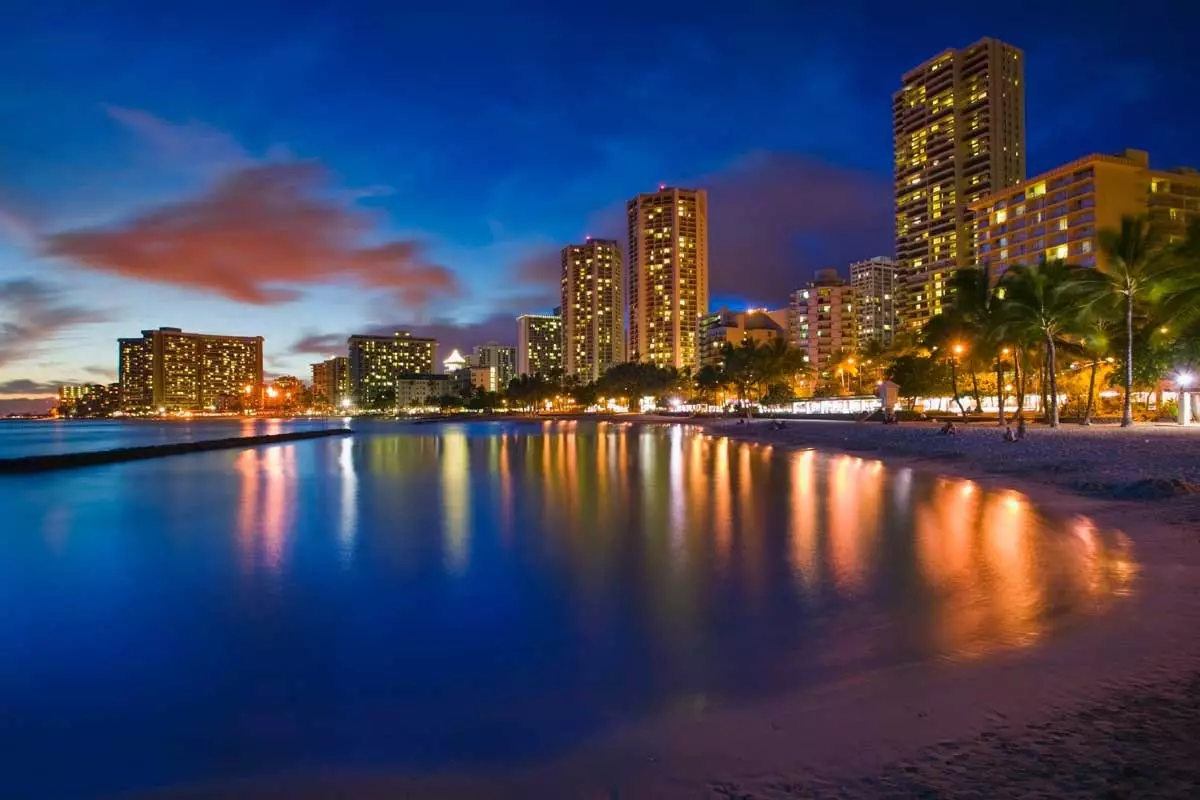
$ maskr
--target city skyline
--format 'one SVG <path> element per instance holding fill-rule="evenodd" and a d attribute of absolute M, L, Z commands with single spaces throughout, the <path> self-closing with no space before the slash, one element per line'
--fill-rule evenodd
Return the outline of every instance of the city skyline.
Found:
<path fill-rule="evenodd" d="M 406 329 L 464 351 L 490 339 L 511 344 L 514 317 L 554 306 L 560 248 L 587 235 L 625 240 L 622 201 L 661 183 L 705 189 L 710 195 L 710 310 L 725 305 L 779 305 L 819 269 L 892 253 L 891 167 L 887 112 L 900 75 L 938 53 L 992 35 L 1026 53 L 1027 174 L 1034 175 L 1093 152 L 1146 148 L 1161 168 L 1200 163 L 1188 133 L 1195 112 L 1172 100 L 1186 83 L 1167 44 L 1185 24 L 1157 31 L 1153 50 L 1118 46 L 1130 24 L 1104 26 L 1086 46 L 1097 66 L 1084 86 L 1063 67 L 1075 58 L 1052 33 L 1054 11 L 1041 14 L 1047 32 L 980 16 L 896 40 L 870 31 L 835 36 L 793 67 L 764 43 L 814 27 L 799 14 L 699 20 L 668 42 L 648 78 L 620 69 L 637 36 L 619 43 L 595 74 L 569 73 L 554 87 L 532 89 L 528 104 L 474 107 L 488 119 L 510 166 L 501 173 L 482 163 L 491 146 L 470 136 L 429 148 L 427 170 L 404 169 L 385 141 L 403 126 L 407 144 L 429 145 L 447 105 L 426 93 L 411 99 L 416 126 L 379 116 L 381 108 L 359 102 L 376 126 L 355 125 L 352 138 L 314 120 L 310 99 L 284 91 L 286 81 L 333 62 L 363 25 L 300 3 L 273 65 L 258 63 L 267 85 L 230 92 L 222 69 L 247 68 L 246 56 L 218 68 L 181 46 L 168 51 L 139 42 L 148 31 L 186 44 L 230 20 L 218 8 L 206 22 L 162 13 L 102 22 L 83 14 L 63 28 L 61 15 L 34 10 L 17 14 L 0 84 L 26 86 L 28 70 L 75 75 L 72 90 L 9 102 L 16 120 L 0 137 L 0 318 L 6 325 L 0 356 L 0 399 L 50 394 L 56 383 L 110 382 L 117 378 L 111 343 L 129 331 L 163 326 L 266 337 L 266 373 L 306 376 L 311 362 L 340 353 L 348 334 Z M 635 120 L 597 131 L 592 112 L 597 102 L 648 103 L 646 97 L 690 85 L 674 102 L 682 109 L 713 102 L 731 122 L 694 132 L 697 143 L 643 137 Z M 264 260 L 220 274 L 193 258 L 235 222 Z M 325 225 L 286 249 L 261 231 L 278 221 L 284 229 L 306 207 Z M 138 236 L 186 233 L 166 264 L 146 257 Z M 738 70 L 751 78 L 779 77 L 751 91 L 717 65 L 732 50 L 749 54 Z M 372 98 L 383 88 L 335 68 L 328 88 L 353 87 Z M 800 126 L 792 98 L 830 114 L 828 126 Z M 167 79 L 196 78 L 183 94 L 139 76 L 157 65 Z M 138 76 L 102 57 L 122 42 L 130 45 Z M 549 119 L 572 122 L 551 146 L 531 131 Z M 228 211 L 267 200 L 281 216 L 272 220 Z M 445 76 L 452 90 L 479 76 L 477 61 Z M 243 9 L 246 36 L 276 23 Z M 544 36 L 570 19 L 548 19 L 526 35 Z M 544 69 L 546 54 L 517 58 L 521 69 Z M 517 66 L 505 66 L 492 81 L 515 80 Z M 220 40 L 216 50 L 242 50 L 233 37 Z M 577 87 L 595 90 L 580 109 Z M 449 21 L 420 19 L 434 33 Z M 685 76 L 711 60 L 698 82 Z M 517 56 L 506 48 L 476 58 Z M 468 175 L 481 192 L 462 192 Z"/>

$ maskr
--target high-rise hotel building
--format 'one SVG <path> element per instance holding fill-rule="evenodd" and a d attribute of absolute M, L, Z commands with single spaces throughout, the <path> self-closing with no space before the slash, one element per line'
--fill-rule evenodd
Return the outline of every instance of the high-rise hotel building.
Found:
<path fill-rule="evenodd" d="M 144 330 L 140 338 L 119 338 L 119 381 L 123 408 L 128 411 L 163 410 L 223 410 L 234 405 L 258 405 L 263 379 L 263 338 L 202 334 L 185 332 L 178 328 L 162 327 L 155 330 Z"/>
<path fill-rule="evenodd" d="M 537 315 L 528 314 L 518 316 L 517 375 L 552 377 L 560 375 L 564 368 L 563 351 L 563 327 L 562 318 L 557 315 Z"/>
<path fill-rule="evenodd" d="M 1063 260 L 1075 265 L 1104 267 L 1105 256 L 1099 245 L 1099 232 L 1107 228 L 1119 230 L 1123 216 L 1144 217 L 1166 243 L 1183 240 L 1190 222 L 1200 220 L 1200 173 L 1193 169 L 1153 170 L 1146 151 L 1128 149 L 1117 155 L 1091 154 L 1029 179 L 1015 187 L 989 195 L 973 204 L 977 261 L 994 282 L 1013 264 L 1035 264 L 1042 260 Z"/>
<path fill-rule="evenodd" d="M 856 295 L 855 314 L 857 325 L 857 336 L 860 347 L 872 341 L 887 347 L 893 343 L 896 330 L 896 284 L 898 264 L 893 258 L 877 257 L 850 264 L 850 284 Z"/>
<path fill-rule="evenodd" d="M 372 407 L 394 394 L 396 378 L 402 374 L 433 374 L 438 343 L 435 339 L 416 337 L 406 331 L 397 331 L 392 336 L 354 335 L 348 338 L 348 360 L 351 396 L 359 406 Z"/>
<path fill-rule="evenodd" d="M 989 193 L 1013 186 L 1025 178 L 1025 143 L 1023 55 L 1020 49 L 987 37 L 963 49 L 946 50 L 906 73 L 893 101 L 896 256 L 901 263 L 903 299 L 900 315 L 906 327 L 919 327 L 942 310 L 950 277 L 955 269 L 973 265 L 973 224 L 969 206 Z"/>
<path fill-rule="evenodd" d="M 611 366 L 625 361 L 625 335 L 623 293 L 623 268 L 620 250 L 615 240 L 589 239 L 585 243 L 565 246 L 561 253 L 561 300 L 565 374 L 579 376 L 586 381 L 596 380 Z"/>
<path fill-rule="evenodd" d="M 629 316 L 628 360 L 650 362 L 663 367 L 698 369 L 702 350 L 700 331 L 702 319 L 707 314 L 708 284 L 707 195 L 705 191 L 664 187 L 657 192 L 638 195 L 627 203 L 628 229 L 628 294 Z"/>

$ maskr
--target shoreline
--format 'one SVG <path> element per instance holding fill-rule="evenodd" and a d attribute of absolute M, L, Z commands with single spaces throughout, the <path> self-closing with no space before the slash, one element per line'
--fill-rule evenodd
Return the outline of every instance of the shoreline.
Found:
<path fill-rule="evenodd" d="M 866 426 L 849 423 L 790 421 L 783 430 L 767 428 L 769 423 L 636 416 L 613 421 L 641 425 L 683 424 L 710 435 L 790 450 L 807 448 L 879 459 L 891 469 L 910 468 L 1020 491 L 1050 517 L 1087 516 L 1102 528 L 1122 530 L 1130 537 L 1138 570 L 1132 594 L 1083 624 L 1059 631 L 1045 643 L 972 662 L 942 660 L 894 666 L 717 710 L 652 719 L 606 735 L 553 762 L 492 771 L 429 774 L 322 772 L 155 793 L 168 798 L 437 796 L 450 798 L 554 796 L 567 798 L 724 797 L 757 800 L 791 797 L 955 796 L 973 791 L 979 796 L 1187 796 L 1200 777 L 1194 742 L 1178 734 L 1200 726 L 1200 636 L 1200 540 L 1193 523 L 1200 518 L 1200 495 L 1114 499 L 1111 488 L 1159 478 L 1190 483 L 1200 471 L 1200 431 L 1144 428 L 1069 431 L 1033 428 L 1028 441 L 1005 446 L 997 426 L 976 426 L 957 437 L 937 437 L 935 425 Z M 1087 462 L 1096 442 L 1112 435 L 1126 438 L 1100 445 L 1108 460 Z"/>

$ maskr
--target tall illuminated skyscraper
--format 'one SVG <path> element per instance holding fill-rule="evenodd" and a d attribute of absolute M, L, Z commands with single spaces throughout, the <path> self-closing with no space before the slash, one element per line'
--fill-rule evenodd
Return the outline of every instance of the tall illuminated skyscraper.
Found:
<path fill-rule="evenodd" d="M 517 374 L 530 376 L 539 375 L 546 378 L 554 378 L 562 374 L 563 364 L 562 352 L 563 346 L 562 318 L 557 315 L 538 315 L 526 314 L 518 317 Z"/>
<path fill-rule="evenodd" d="M 625 360 L 625 339 L 622 259 L 616 240 L 588 239 L 585 243 L 563 247 L 561 254 L 561 293 L 565 375 L 577 375 L 587 381 L 596 380 L 610 367 Z"/>
<path fill-rule="evenodd" d="M 638 195 L 627 203 L 628 231 L 629 360 L 655 363 L 659 366 L 697 369 L 701 359 L 700 329 L 702 318 L 707 314 L 708 290 L 707 195 L 705 191 L 663 187 L 658 192 Z"/>
<path fill-rule="evenodd" d="M 898 310 L 905 328 L 921 327 L 931 316 L 941 313 L 952 271 L 973 264 L 973 224 L 969 206 L 990 192 L 1015 185 L 1026 177 L 1023 58 L 1020 49 L 988 37 L 961 50 L 948 49 L 906 73 L 893 99 L 896 255 L 901 264 L 902 307 Z"/>
<path fill-rule="evenodd" d="M 876 342 L 885 347 L 893 344 L 896 327 L 896 278 L 897 264 L 895 260 L 887 257 L 877 257 L 850 264 L 850 285 L 855 291 L 856 299 L 855 314 L 857 325 L 857 337 L 860 348 L 870 342 Z"/>

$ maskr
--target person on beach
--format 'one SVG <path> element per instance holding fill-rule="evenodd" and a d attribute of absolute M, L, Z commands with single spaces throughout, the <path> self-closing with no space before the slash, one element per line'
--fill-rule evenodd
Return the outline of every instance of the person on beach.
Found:
<path fill-rule="evenodd" d="M 1017 437 L 1010 423 L 1006 422 L 1003 434 L 1003 441 L 1007 443 L 1012 443 L 1017 441 Z"/>
<path fill-rule="evenodd" d="M 957 427 L 953 421 L 947 421 L 943 427 L 939 431 L 939 435 L 958 435 Z"/>

